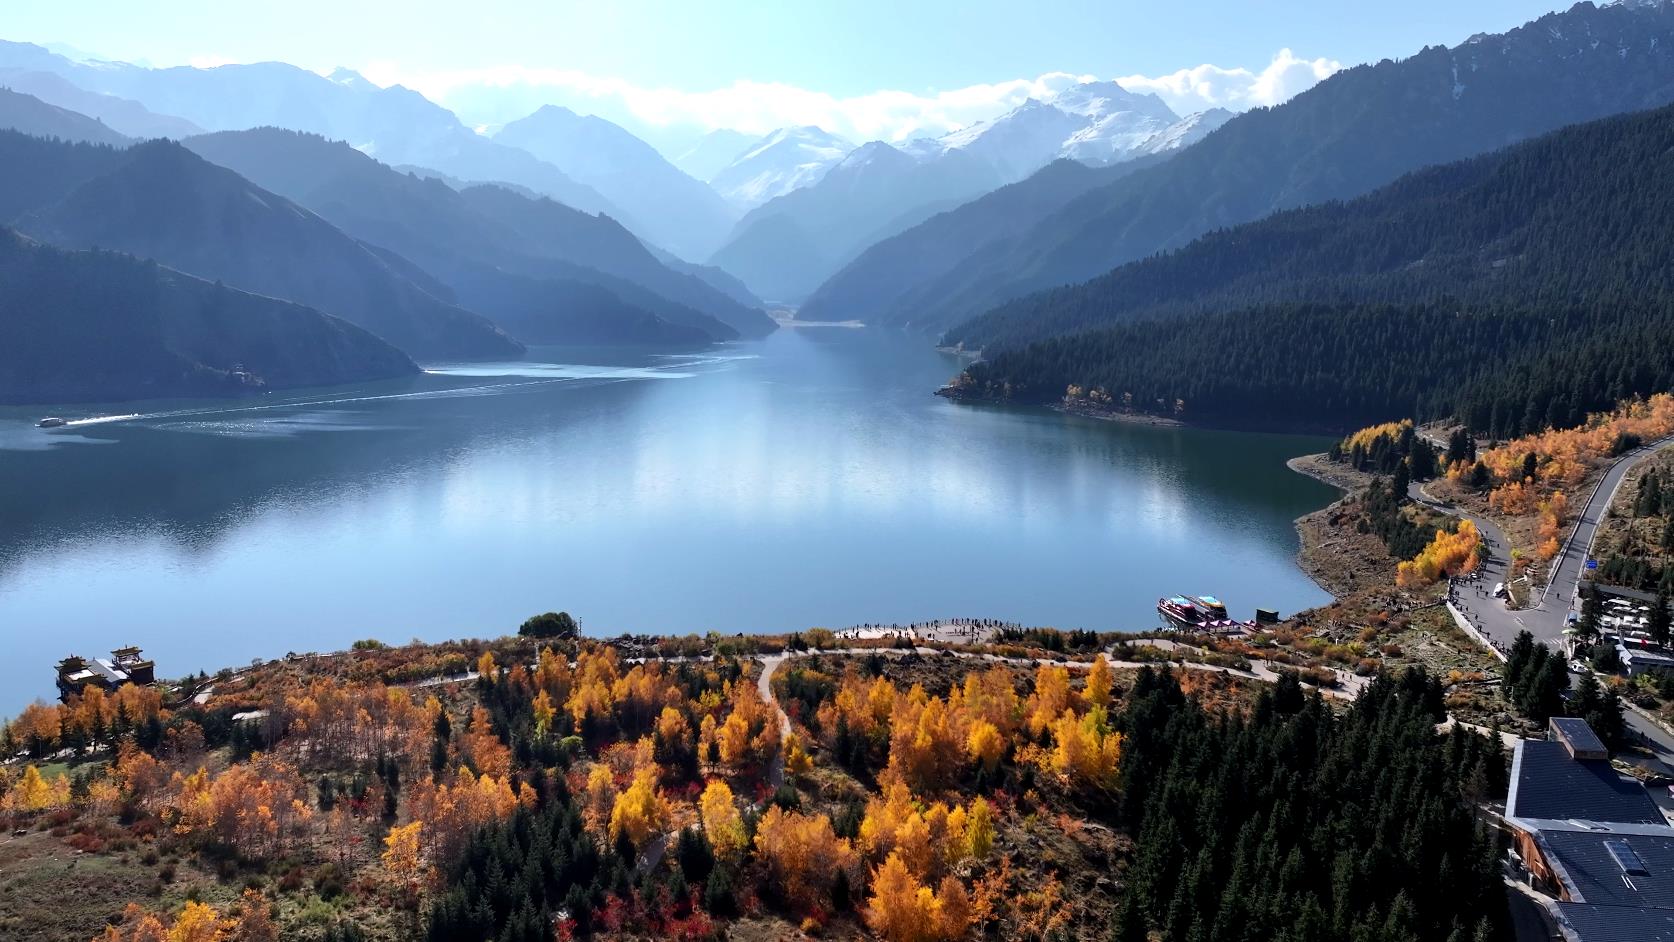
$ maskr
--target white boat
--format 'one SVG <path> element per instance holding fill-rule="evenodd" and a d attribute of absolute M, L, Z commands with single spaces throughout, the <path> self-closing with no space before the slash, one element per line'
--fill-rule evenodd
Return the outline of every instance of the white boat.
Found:
<path fill-rule="evenodd" d="M 68 421 L 60 417 L 44 417 L 36 423 L 38 428 L 54 428 L 66 426 Z"/>

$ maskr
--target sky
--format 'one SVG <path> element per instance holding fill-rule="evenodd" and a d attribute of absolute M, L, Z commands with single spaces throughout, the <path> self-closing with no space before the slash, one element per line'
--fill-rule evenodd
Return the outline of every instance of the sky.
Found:
<path fill-rule="evenodd" d="M 1117 79 L 1135 90 L 1155 91 L 1182 114 L 1213 106 L 1240 109 L 1282 101 L 1341 67 L 1411 54 L 1427 44 L 1456 44 L 1476 32 L 1501 32 L 1558 7 L 1557 0 L 1060 0 L 1047 4 L 973 0 L 856 0 L 740 2 L 733 0 L 399 0 L 61 0 L 51 3 L 9 3 L 0 31 L 5 39 L 62 44 L 103 57 L 165 65 L 281 60 L 323 72 L 342 65 L 384 85 L 400 81 L 453 108 L 472 124 L 501 124 L 550 101 L 641 126 L 732 127 L 752 134 L 791 124 L 817 124 L 859 138 L 897 139 L 962 126 L 1084 78 Z"/>

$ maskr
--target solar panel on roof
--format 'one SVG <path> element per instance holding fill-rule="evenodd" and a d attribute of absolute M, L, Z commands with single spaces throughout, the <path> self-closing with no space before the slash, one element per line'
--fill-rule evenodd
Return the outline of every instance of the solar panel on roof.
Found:
<path fill-rule="evenodd" d="M 1649 870 L 1638 855 L 1626 840 L 1609 840 L 1604 842 L 1605 848 L 1619 868 L 1626 874 L 1644 876 L 1649 874 Z"/>

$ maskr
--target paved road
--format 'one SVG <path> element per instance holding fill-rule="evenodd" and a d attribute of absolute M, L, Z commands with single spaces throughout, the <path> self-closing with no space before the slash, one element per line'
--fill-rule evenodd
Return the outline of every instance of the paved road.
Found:
<path fill-rule="evenodd" d="M 1494 584 L 1505 581 L 1510 558 L 1510 542 L 1496 525 L 1453 504 L 1435 499 L 1417 482 L 1409 486 L 1409 497 L 1437 511 L 1473 520 L 1489 545 L 1490 557 L 1482 566 L 1480 580 L 1459 586 L 1455 601 L 1482 633 L 1502 646 L 1509 646 L 1521 630 L 1528 630 L 1538 641 L 1558 648 L 1567 617 L 1576 603 L 1578 587 L 1585 562 L 1590 557 L 1597 528 L 1627 473 L 1638 463 L 1674 439 L 1664 438 L 1623 454 L 1609 468 L 1587 499 L 1569 536 L 1553 563 L 1546 588 L 1534 598 L 1532 607 L 1513 611 L 1491 595 Z"/>
<path fill-rule="evenodd" d="M 1579 518 L 1554 563 L 1547 587 L 1531 608 L 1513 611 L 1491 596 L 1493 584 L 1504 581 L 1510 546 L 1502 531 L 1491 522 L 1434 498 L 1414 482 L 1408 496 L 1438 511 L 1473 520 L 1490 546 L 1491 558 L 1482 568 L 1483 576 L 1477 582 L 1462 584 L 1455 590 L 1455 603 L 1482 633 L 1503 647 L 1509 647 L 1519 631 L 1528 629 L 1537 641 L 1561 651 L 1562 631 L 1570 611 L 1577 605 L 1578 589 L 1585 561 L 1590 558 L 1597 530 L 1627 473 L 1642 460 L 1674 440 L 1672 436 L 1647 444 L 1616 459 L 1581 508 Z M 1623 718 L 1630 734 L 1646 747 L 1660 764 L 1674 770 L 1674 735 L 1647 715 L 1630 705 Z M 1573 684 L 1581 675 L 1572 675 Z"/>

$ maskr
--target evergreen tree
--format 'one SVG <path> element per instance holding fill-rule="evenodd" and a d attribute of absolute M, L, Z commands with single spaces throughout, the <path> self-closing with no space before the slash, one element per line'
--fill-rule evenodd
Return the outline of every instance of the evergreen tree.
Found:
<path fill-rule="evenodd" d="M 1659 592 L 1650 609 L 1647 626 L 1650 635 L 1654 643 L 1660 646 L 1667 645 L 1669 641 L 1671 625 L 1674 625 L 1674 619 L 1671 615 L 1669 607 L 1669 599 L 1666 592 Z"/>

